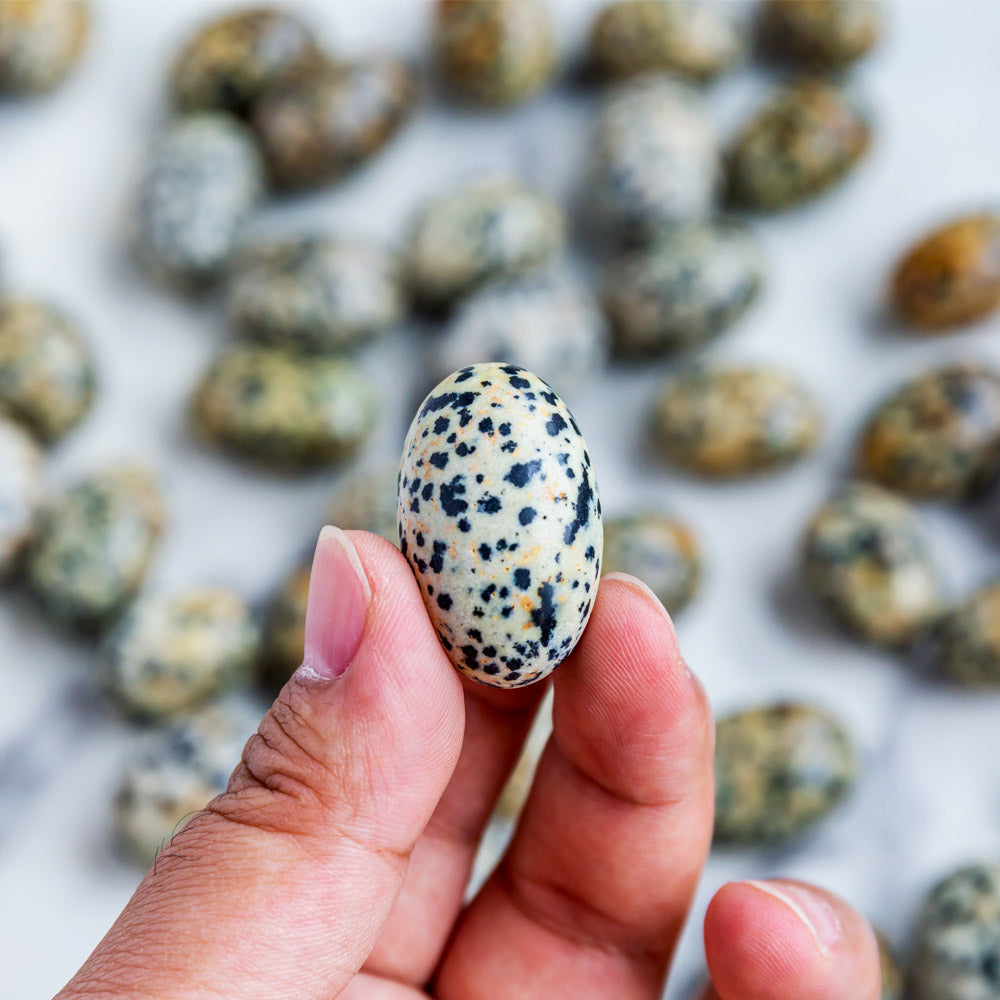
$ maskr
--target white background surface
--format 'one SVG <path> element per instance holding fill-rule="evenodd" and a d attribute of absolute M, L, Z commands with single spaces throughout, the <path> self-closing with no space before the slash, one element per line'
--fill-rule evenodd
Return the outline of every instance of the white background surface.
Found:
<path fill-rule="evenodd" d="M 706 587 L 678 624 L 683 647 L 719 712 L 780 695 L 813 699 L 840 713 L 856 737 L 866 765 L 858 793 L 821 830 L 790 852 L 716 854 L 704 881 L 671 991 L 678 996 L 701 964 L 699 919 L 712 891 L 727 878 L 782 873 L 820 881 L 846 896 L 901 941 L 927 882 L 966 859 L 1000 853 L 1000 783 L 997 766 L 1000 698 L 957 693 L 918 679 L 904 663 L 839 638 L 799 588 L 795 558 L 800 527 L 850 465 L 853 437 L 866 410 L 891 385 L 942 358 L 1000 356 L 995 319 L 956 336 L 924 340 L 894 329 L 881 306 L 885 275 L 899 249 L 939 217 L 997 200 L 1000 5 L 940 0 L 891 6 L 885 43 L 852 79 L 876 118 L 875 147 L 848 182 L 816 205 L 758 225 L 770 262 L 770 281 L 756 308 L 708 354 L 714 360 L 775 361 L 812 385 L 824 403 L 828 430 L 819 454 L 784 474 L 744 485 L 704 485 L 648 463 L 641 444 L 645 412 L 663 368 L 613 372 L 599 384 L 567 395 L 588 438 L 609 514 L 642 504 L 669 504 L 692 523 L 705 547 Z M 229 582 L 261 600 L 314 535 L 332 477 L 285 479 L 247 470 L 188 444 L 181 415 L 189 386 L 227 333 L 216 301 L 184 302 L 151 287 L 133 272 L 123 249 L 128 193 L 152 130 L 163 113 L 163 75 L 176 44 L 214 3 L 98 3 L 92 46 L 79 72 L 53 96 L 25 105 L 0 105 L 0 264 L 7 289 L 49 297 L 78 316 L 98 354 L 102 387 L 94 413 L 52 457 L 51 480 L 64 483 L 105 458 L 144 456 L 163 473 L 173 520 L 151 583 Z M 141 873 L 116 860 L 109 847 L 109 804 L 121 758 L 142 736 L 103 705 L 93 691 L 89 651 L 49 631 L 15 589 L 0 597 L 0 998 L 26 1000 L 55 993 L 91 949 L 133 890 Z M 497 116 L 454 113 L 432 102 L 371 167 L 336 188 L 274 207 L 265 217 L 396 240 L 410 211 L 425 195 L 481 168 L 511 166 L 569 202 L 577 187 L 595 96 L 564 86 L 525 107 Z M 416 56 L 424 50 L 429 12 L 421 2 L 303 5 L 339 52 L 385 47 Z M 926 508 L 943 571 L 955 596 L 1000 570 L 1000 518 L 994 497 L 963 508 Z M 386 411 L 370 457 L 395 457 L 414 401 L 405 379 L 422 352 L 422 330 L 407 326 L 362 359 L 385 389 Z M 744 71 L 711 90 L 712 109 L 727 132 L 755 101 L 767 80 Z M 559 8 L 563 39 L 571 50 L 595 7 L 566 3 Z"/>

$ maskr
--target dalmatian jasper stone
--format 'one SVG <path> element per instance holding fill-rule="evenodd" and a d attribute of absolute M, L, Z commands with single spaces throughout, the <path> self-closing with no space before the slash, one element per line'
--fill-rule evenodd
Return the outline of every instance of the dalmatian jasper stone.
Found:
<path fill-rule="evenodd" d="M 927 372 L 902 386 L 881 403 L 862 433 L 859 465 L 864 474 L 887 487 L 914 498 L 960 498 L 982 490 L 995 476 L 1000 466 L 1000 374 L 976 365 L 965 364 Z"/>
<path fill-rule="evenodd" d="M 716 747 L 716 812 L 714 838 L 717 843 L 773 843 L 798 835 L 827 815 L 843 798 L 855 782 L 857 762 L 850 739 L 839 723 L 819 708 L 795 703 L 781 703 L 737 713 L 718 721 Z"/>
<path fill-rule="evenodd" d="M 729 220 L 712 223 L 692 222 L 678 225 L 661 234 L 647 247 L 625 253 L 613 264 L 606 282 L 605 305 L 613 327 L 616 353 L 628 357 L 657 357 L 707 342 L 735 323 L 757 296 L 765 279 L 762 249 L 747 226 Z"/>
<path fill-rule="evenodd" d="M 909 980 L 915 1000 L 995 1000 L 1000 994 L 1000 864 L 991 862 L 973 864 L 954 873 L 938 884 L 929 894 L 918 922 L 912 954 Z"/>
<path fill-rule="evenodd" d="M 431 201 L 418 212 L 411 226 L 407 255 L 408 278 L 414 295 L 427 305 L 443 306 L 487 279 L 512 276 L 544 266 L 563 249 L 566 237 L 566 219 L 560 207 L 547 197 L 516 178 L 496 175 L 476 180 Z"/>
<path fill-rule="evenodd" d="M 429 614 L 443 645 L 459 671 L 484 684 L 500 687 L 524 686 L 548 675 L 573 650 L 589 618 L 601 569 L 603 525 L 594 472 L 579 427 L 558 395 L 537 376 L 513 365 L 487 362 L 460 369 L 435 386 L 418 410 L 405 441 L 399 476 L 398 510 L 401 547 L 419 583 Z"/>
<path fill-rule="evenodd" d="M 139 588 L 157 547 L 166 516 L 157 482 L 143 467 L 119 463 L 92 473 L 46 506 L 38 519 L 36 534 L 27 562 L 27 581 L 42 607 L 56 621 L 83 631 L 97 632 L 115 618 Z"/>
<path fill-rule="evenodd" d="M 806 530 L 803 546 L 803 563 L 806 579 L 821 601 L 845 628 L 868 641 L 890 645 L 905 644 L 927 628 L 941 611 L 941 585 L 932 560 L 928 537 L 916 512 L 909 504 L 876 485 L 854 483 L 842 489 L 813 516 Z"/>
<path fill-rule="evenodd" d="M 364 530 L 380 535 L 395 545 L 399 543 L 396 490 L 398 475 L 398 466 L 384 465 L 371 470 L 361 469 L 350 475 L 339 485 L 326 510 L 326 522 L 345 530 Z"/>
<path fill-rule="evenodd" d="M 254 730 L 261 716 L 249 705 L 234 703 L 205 710 L 194 716 L 176 721 L 167 728 L 153 733 L 145 744 L 124 766 L 114 802 L 113 814 L 118 846 L 126 856 L 144 865 L 150 865 L 179 830 L 215 797 L 225 791 L 230 776 L 240 760 L 244 745 Z"/>
<path fill-rule="evenodd" d="M 541 89 L 551 76 L 556 64 L 556 49 L 552 19 L 547 4 L 534 0 L 498 3 L 493 0 L 439 0 L 436 7 L 434 46 L 437 64 L 445 81 L 455 95 L 473 103 L 496 107 L 517 104 Z"/>
<path fill-rule="evenodd" d="M 771 57 L 814 70 L 834 70 L 848 66 L 869 52 L 876 43 L 881 33 L 880 5 L 872 0 L 766 0 L 760 7 L 759 32 L 763 48 Z"/>
<path fill-rule="evenodd" d="M 300 468 L 328 464 L 345 458 L 363 444 L 377 416 L 375 389 L 355 365 L 344 359 L 302 355 L 276 348 L 236 345 L 223 349 L 195 388 L 191 406 L 193 425 L 203 438 L 236 455 L 281 468 Z"/>
<path fill-rule="evenodd" d="M 171 72 L 170 85 L 175 105 L 184 112 L 217 109 L 242 114 L 247 112 L 262 95 L 306 69 L 319 55 L 313 32 L 290 12 L 276 8 L 259 8 L 224 15 L 203 26 L 181 50 Z"/>
<path fill-rule="evenodd" d="M 26 299 L 0 299 L 0 410 L 21 422 L 42 442 L 51 443 L 60 439 L 80 422 L 91 406 L 96 388 L 96 376 L 90 350 L 74 323 L 60 311 L 44 303 Z"/>
<path fill-rule="evenodd" d="M 85 0 L 0 0 L 0 94 L 35 95 L 49 92 L 62 82 L 77 64 L 85 48 L 90 31 L 91 7 Z"/>
<path fill-rule="evenodd" d="M 201 112 L 174 121 L 156 140 L 139 184 L 134 215 L 134 240 L 139 260 L 156 279 L 186 287 L 199 287 L 216 279 L 230 260 L 245 224 L 263 194 L 263 168 L 251 133 L 241 122 L 221 112 Z"/>
<path fill-rule="evenodd" d="M 589 63 L 599 76 L 610 78 L 621 78 L 654 71 L 670 72 L 697 82 L 707 82 L 727 71 L 743 59 L 746 51 L 746 40 L 737 22 L 722 5 L 684 0 L 618 0 L 604 7 L 592 24 L 589 39 Z"/>
<path fill-rule="evenodd" d="M 611 230 L 628 242 L 643 242 L 658 230 L 686 219 L 705 217 L 711 210 L 721 179 L 721 155 L 718 139 L 702 97 L 688 86 L 666 76 L 644 75 L 614 88 L 600 112 L 592 153 L 590 182 L 595 207 Z"/>
<path fill-rule="evenodd" d="M 952 681 L 975 688 L 1000 688 L 1000 582 L 993 582 L 979 589 L 945 616 L 942 622 L 941 635 L 940 670 L 942 674 Z"/>
<path fill-rule="evenodd" d="M 699 547 L 694 536 L 686 525 L 662 512 L 647 511 L 605 520 L 603 573 L 624 572 L 638 578 L 647 584 L 672 616 L 688 604 L 697 589 L 701 573 L 701 561 Z"/>
<path fill-rule="evenodd" d="M 271 686 L 280 688 L 302 662 L 304 657 L 304 634 L 311 566 L 309 561 L 294 569 L 271 599 L 266 612 L 264 639 L 264 679 Z"/>
<path fill-rule="evenodd" d="M 438 370 L 445 372 L 479 361 L 504 361 L 520 365 L 567 386 L 585 381 L 601 369 L 607 354 L 607 326 L 601 309 L 587 287 L 569 275 L 558 271 L 548 271 L 489 284 L 461 302 L 437 346 Z"/>
<path fill-rule="evenodd" d="M 220 588 L 199 587 L 176 593 L 145 597 L 136 602 L 104 642 L 98 659 L 98 672 L 106 691 L 130 713 L 146 717 L 164 717 L 185 712 L 230 688 L 249 681 L 259 647 L 260 631 L 247 604 L 236 594 Z"/>
<path fill-rule="evenodd" d="M 32 534 L 34 518 L 41 499 L 43 459 L 42 452 L 30 436 L 16 423 L 0 417 L 0 580 L 10 574 Z"/>
<path fill-rule="evenodd" d="M 242 335 L 254 341 L 295 350 L 337 352 L 369 340 L 401 318 L 405 309 L 405 298 L 395 257 L 378 247 L 362 240 L 308 236 L 255 243 L 240 252 L 231 270 L 227 293 L 229 318 Z"/>

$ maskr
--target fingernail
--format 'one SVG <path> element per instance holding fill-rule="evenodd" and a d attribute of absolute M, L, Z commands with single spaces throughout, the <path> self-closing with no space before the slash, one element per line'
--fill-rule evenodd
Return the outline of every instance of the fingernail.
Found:
<path fill-rule="evenodd" d="M 660 612 L 669 625 L 672 632 L 676 635 L 676 630 L 671 617 L 660 600 L 647 584 L 638 578 L 629 574 L 620 572 L 612 572 L 604 575 L 603 580 L 613 580 L 623 583 L 639 593 L 654 607 Z"/>
<path fill-rule="evenodd" d="M 357 552 L 347 535 L 339 528 L 327 526 L 322 529 L 316 548 L 311 571 L 305 627 L 305 646 L 303 662 L 296 673 L 302 677 L 327 680 L 339 678 L 347 668 L 357 651 L 365 626 L 372 590 Z"/>
<path fill-rule="evenodd" d="M 828 954 L 840 942 L 842 935 L 840 922 L 834 909 L 822 895 L 794 882 L 776 881 L 748 880 L 746 883 L 780 901 L 805 925 L 813 937 L 821 953 Z"/>

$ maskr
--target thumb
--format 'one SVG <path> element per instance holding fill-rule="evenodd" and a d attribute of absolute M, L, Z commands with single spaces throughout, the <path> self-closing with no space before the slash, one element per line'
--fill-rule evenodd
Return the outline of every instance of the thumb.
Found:
<path fill-rule="evenodd" d="M 334 996 L 364 963 L 400 890 L 411 851 L 451 776 L 461 747 L 464 719 L 461 684 L 436 638 L 410 570 L 398 550 L 371 534 L 325 528 L 319 538 L 310 582 L 305 659 L 249 741 L 228 788 L 170 842 L 99 947 L 58 998 L 127 997 L 253 1000 L 283 996 L 309 1000 Z"/>

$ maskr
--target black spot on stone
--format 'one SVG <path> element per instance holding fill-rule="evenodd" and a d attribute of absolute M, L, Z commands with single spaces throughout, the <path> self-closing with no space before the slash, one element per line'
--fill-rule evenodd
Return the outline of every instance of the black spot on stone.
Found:
<path fill-rule="evenodd" d="M 530 587 L 531 579 L 529 570 L 525 568 L 520 568 L 515 570 L 513 576 L 515 584 L 520 590 L 525 591 Z"/>
<path fill-rule="evenodd" d="M 480 597 L 485 603 L 489 603 L 497 589 L 495 583 L 491 583 L 480 592 Z"/>
<path fill-rule="evenodd" d="M 559 413 L 554 413 L 546 423 L 545 425 L 547 433 L 551 436 L 557 436 L 561 431 L 567 427 L 566 422 Z"/>
<path fill-rule="evenodd" d="M 447 466 L 448 460 L 448 455 L 443 452 L 434 452 L 429 458 L 429 463 L 436 468 L 443 470 Z"/>
<path fill-rule="evenodd" d="M 540 604 L 531 611 L 532 623 L 541 630 L 541 642 L 542 646 L 548 646 L 557 623 L 556 605 L 554 599 L 554 589 L 550 583 L 543 583 L 536 591 L 540 599 Z"/>
<path fill-rule="evenodd" d="M 594 559 L 596 554 L 595 548 L 592 546 L 588 546 L 586 549 L 584 554 L 587 561 L 590 561 Z"/>
<path fill-rule="evenodd" d="M 536 512 L 533 507 L 527 506 L 529 507 L 522 508 L 518 516 L 519 522 L 522 526 L 526 526 L 532 523 L 536 516 Z"/>
<path fill-rule="evenodd" d="M 426 501 L 428 501 L 432 498 L 433 494 L 433 484 L 429 482 L 424 485 L 423 489 L 421 492 L 421 498 Z"/>
<path fill-rule="evenodd" d="M 461 518 L 458 523 L 459 530 L 463 533 L 468 533 L 471 529 L 471 525 L 469 521 L 465 518 Z"/>
<path fill-rule="evenodd" d="M 488 561 L 492 558 L 492 549 L 487 543 L 481 543 L 478 550 L 481 560 Z"/>
<path fill-rule="evenodd" d="M 441 434 L 448 430 L 450 423 L 449 419 L 445 416 L 441 416 L 436 419 L 433 429 L 436 434 Z"/>
<path fill-rule="evenodd" d="M 435 541 L 433 545 L 433 554 L 430 560 L 430 568 L 436 573 L 442 572 L 443 568 L 443 556 L 447 549 L 447 544 L 442 541 Z"/>
<path fill-rule="evenodd" d="M 500 499 L 494 496 L 487 496 L 477 502 L 477 508 L 480 513 L 489 514 L 496 514 L 502 509 L 502 505 Z"/>
<path fill-rule="evenodd" d="M 478 429 L 482 434 L 492 435 L 494 429 L 492 419 L 488 417 L 481 419 L 478 425 Z"/>
<path fill-rule="evenodd" d="M 464 476 L 457 475 L 448 483 L 442 483 L 439 489 L 439 496 L 442 509 L 447 517 L 456 517 L 468 510 L 468 503 L 462 498 L 466 492 L 466 488 L 464 484 Z"/>
<path fill-rule="evenodd" d="M 467 444 L 466 442 L 460 442 L 455 449 L 456 454 L 460 457 L 464 457 L 475 452 L 476 448 Z"/>
<path fill-rule="evenodd" d="M 438 595 L 436 602 L 440 609 L 446 611 L 452 607 L 452 599 L 450 595 L 446 593 L 442 593 Z"/>
<path fill-rule="evenodd" d="M 508 441 L 501 445 L 500 451 L 507 453 L 512 453 L 517 448 L 516 442 L 512 441 Z"/>
<path fill-rule="evenodd" d="M 500 671 L 500 666 L 494 663 L 490 663 L 483 666 L 482 669 L 483 672 L 488 675 L 497 675 Z"/>
<path fill-rule="evenodd" d="M 474 641 L 478 643 L 482 643 L 483 639 L 482 635 L 480 631 L 476 629 L 469 629 L 467 635 Z"/>
<path fill-rule="evenodd" d="M 446 440 L 447 443 L 452 444 L 457 440 L 457 433 L 453 432 L 454 433 L 450 434 Z"/>
<path fill-rule="evenodd" d="M 482 651 L 484 656 L 492 658 L 495 658 L 497 654 L 497 649 L 493 646 L 485 646 Z"/>
<path fill-rule="evenodd" d="M 564 541 L 567 546 L 573 543 L 580 529 L 584 527 L 589 523 L 590 515 L 590 506 L 594 496 L 587 472 L 584 471 L 578 490 L 575 505 L 575 513 L 574 520 L 566 526 L 564 534 Z"/>
<path fill-rule="evenodd" d="M 508 422 L 504 422 L 499 425 L 498 430 L 501 436 L 505 437 L 510 435 L 511 431 L 511 424 Z"/>
<path fill-rule="evenodd" d="M 542 465 L 541 460 L 536 459 L 525 463 L 515 463 L 504 478 L 508 482 L 517 487 L 522 488 L 528 484 L 531 480 L 540 470 Z"/>
<path fill-rule="evenodd" d="M 415 537 L 416 545 L 419 547 L 423 547 L 425 543 L 425 538 L 422 532 L 418 531 Z"/>

